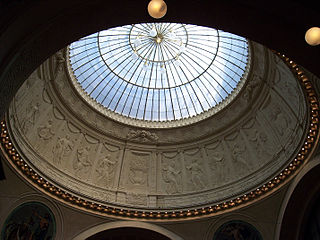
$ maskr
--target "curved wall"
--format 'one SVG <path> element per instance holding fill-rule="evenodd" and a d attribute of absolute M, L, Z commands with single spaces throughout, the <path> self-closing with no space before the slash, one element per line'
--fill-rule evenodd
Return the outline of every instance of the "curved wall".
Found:
<path fill-rule="evenodd" d="M 140 210 L 172 210 L 205 207 L 236 198 L 259 187 L 273 178 L 287 165 L 298 152 L 306 136 L 308 113 L 304 94 L 297 79 L 281 59 L 260 45 L 252 43 L 252 68 L 246 84 L 235 100 L 230 103 L 228 107 L 217 114 L 197 124 L 167 129 L 145 129 L 126 125 L 105 117 L 95 111 L 77 95 L 70 82 L 65 64 L 65 56 L 62 50 L 41 66 L 36 73 L 32 74 L 17 94 L 9 110 L 10 129 L 19 152 L 34 169 L 56 187 L 77 196 L 102 204 Z"/>

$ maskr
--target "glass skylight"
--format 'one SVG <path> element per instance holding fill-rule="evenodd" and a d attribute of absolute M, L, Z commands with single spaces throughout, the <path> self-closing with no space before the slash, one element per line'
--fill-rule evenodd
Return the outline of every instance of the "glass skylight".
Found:
<path fill-rule="evenodd" d="M 218 30 L 194 25 L 170 23 L 147 23 L 122 26 L 102 31 L 83 38 L 69 45 L 69 59 L 75 77 L 82 88 L 88 95 L 106 108 L 121 115 L 136 119 L 152 121 L 167 121 L 193 117 L 215 107 L 230 95 L 237 86 L 247 67 L 248 55 L 248 44 L 245 38 Z"/>

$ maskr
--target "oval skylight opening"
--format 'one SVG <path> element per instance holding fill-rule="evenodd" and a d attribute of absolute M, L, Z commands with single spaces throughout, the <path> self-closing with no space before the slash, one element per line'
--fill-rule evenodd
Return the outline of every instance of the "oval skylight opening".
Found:
<path fill-rule="evenodd" d="M 239 85 L 248 69 L 249 48 L 246 38 L 211 28 L 187 24 L 169 23 L 145 23 L 121 26 L 98 32 L 83 38 L 69 45 L 69 54 L 70 66 L 76 82 L 91 100 L 95 101 L 105 108 L 108 112 L 112 112 L 127 118 L 152 122 L 164 122 L 192 118 L 207 112 L 215 112 L 221 108 L 222 103 L 236 92 L 239 92 Z"/>

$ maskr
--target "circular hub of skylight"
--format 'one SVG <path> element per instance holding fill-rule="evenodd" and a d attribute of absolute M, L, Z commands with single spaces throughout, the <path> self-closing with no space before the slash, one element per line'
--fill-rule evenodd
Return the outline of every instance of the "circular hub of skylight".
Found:
<path fill-rule="evenodd" d="M 246 39 L 242 37 L 211 28 L 187 24 L 167 23 L 146 23 L 121 26 L 102 31 L 83 38 L 73 43 L 69 47 L 70 72 L 75 86 L 91 105 L 95 107 L 101 112 L 119 121 L 139 126 L 150 127 L 171 127 L 184 125 L 196 122 L 214 114 L 230 102 L 241 89 L 249 69 L 249 47 Z"/>

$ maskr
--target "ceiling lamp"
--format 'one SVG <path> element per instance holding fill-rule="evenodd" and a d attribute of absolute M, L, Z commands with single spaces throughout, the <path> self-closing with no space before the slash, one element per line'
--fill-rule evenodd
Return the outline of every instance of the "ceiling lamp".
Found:
<path fill-rule="evenodd" d="M 306 32 L 305 37 L 306 42 L 310 45 L 315 46 L 320 44 L 320 28 L 318 27 L 313 27 L 311 28 Z"/>
<path fill-rule="evenodd" d="M 148 5 L 148 12 L 150 16 L 157 19 L 161 18 L 165 15 L 167 11 L 167 7 L 166 3 L 162 0 L 151 0 Z"/>

